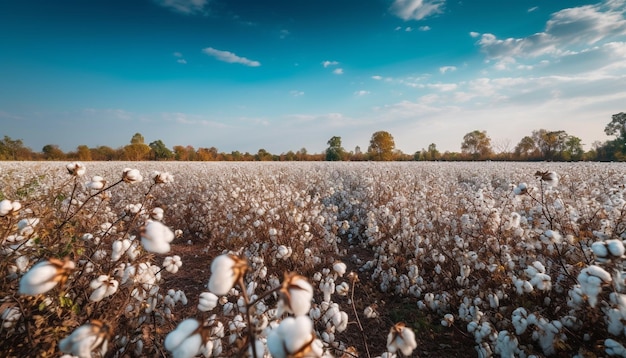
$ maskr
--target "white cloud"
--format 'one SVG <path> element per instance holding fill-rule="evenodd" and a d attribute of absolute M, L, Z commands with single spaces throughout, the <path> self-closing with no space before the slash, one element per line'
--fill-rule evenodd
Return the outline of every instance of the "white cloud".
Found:
<path fill-rule="evenodd" d="M 375 75 L 371 77 L 372 79 L 377 80 L 382 80 L 383 78 L 383 77 L 379 75 Z"/>
<path fill-rule="evenodd" d="M 260 62 L 247 59 L 248 58 L 238 56 L 232 52 L 219 50 L 209 47 L 201 50 L 205 53 L 221 61 L 231 63 L 237 63 L 245 65 L 251 67 L 256 67 L 261 66 Z"/>
<path fill-rule="evenodd" d="M 179 58 L 181 59 L 177 59 L 177 63 L 183 64 L 187 64 L 187 61 L 185 59 Z"/>
<path fill-rule="evenodd" d="M 443 66 L 439 68 L 439 72 L 442 74 L 444 74 L 448 72 L 452 72 L 457 70 L 457 67 L 455 66 Z"/>
<path fill-rule="evenodd" d="M 478 43 L 481 48 L 489 58 L 522 57 L 537 57 L 545 55 L 561 56 L 577 46 L 587 46 L 595 44 L 600 41 L 626 35 L 626 20 L 624 16 L 624 9 L 619 10 L 615 8 L 615 3 L 610 0 L 608 2 L 594 5 L 588 5 L 564 9 L 552 14 L 551 18 L 546 24 L 544 31 L 520 38 L 499 39 L 493 34 L 488 33 L 482 34 Z M 472 37 L 476 37 L 477 33 L 471 33 Z"/>
<path fill-rule="evenodd" d="M 476 32 L 472 32 L 474 31 L 470 32 L 470 36 L 474 38 L 479 37 L 480 35 L 480 33 Z"/>
<path fill-rule="evenodd" d="M 417 29 L 419 29 L 419 31 L 423 31 L 423 32 L 431 30 L 431 27 L 426 25 L 427 26 L 421 26 Z"/>
<path fill-rule="evenodd" d="M 395 0 L 390 8 L 390 12 L 406 21 L 409 20 L 421 20 L 429 16 L 441 13 L 443 12 L 443 8 L 445 4 L 445 0 Z"/>
<path fill-rule="evenodd" d="M 538 8 L 539 7 L 535 6 L 530 8 L 526 11 L 530 13 L 531 12 L 533 12 L 537 10 Z"/>
<path fill-rule="evenodd" d="M 335 61 L 329 61 L 327 60 L 322 62 L 323 67 L 326 68 L 330 66 L 335 66 L 339 64 L 339 62 Z"/>
<path fill-rule="evenodd" d="M 357 96 L 364 96 L 370 94 L 370 91 L 364 90 L 361 90 L 354 92 L 354 95 Z"/>
<path fill-rule="evenodd" d="M 290 95 L 294 96 L 295 97 L 303 96 L 305 92 L 297 90 L 292 90 L 291 92 L 290 90 Z"/>
<path fill-rule="evenodd" d="M 182 56 L 182 53 L 178 52 L 174 52 L 173 55 L 173 56 L 178 58 L 182 58 L 183 54 Z"/>
<path fill-rule="evenodd" d="M 344 71 L 342 68 L 338 68 L 334 70 L 333 69 L 333 74 L 340 75 L 341 75 L 345 72 Z"/>
<path fill-rule="evenodd" d="M 405 32 L 412 32 L 413 30 L 413 28 L 409 26 L 410 27 L 406 27 L 405 30 Z"/>
<path fill-rule="evenodd" d="M 209 0 L 153 0 L 159 5 L 165 7 L 173 11 L 185 14 L 205 13 L 205 6 L 208 4 Z"/>

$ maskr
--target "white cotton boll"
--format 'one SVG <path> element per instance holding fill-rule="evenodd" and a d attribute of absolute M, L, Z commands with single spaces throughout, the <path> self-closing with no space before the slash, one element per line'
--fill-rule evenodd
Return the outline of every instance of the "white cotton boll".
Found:
<path fill-rule="evenodd" d="M 23 236 L 29 236 L 33 234 L 34 232 L 35 227 L 40 221 L 40 219 L 36 218 L 27 218 L 19 221 L 17 225 L 18 229 L 18 233 Z"/>
<path fill-rule="evenodd" d="M 68 336 L 60 340 L 58 346 L 61 351 L 65 353 L 69 353 L 80 358 L 92 358 L 92 352 L 98 348 L 99 348 L 99 355 L 104 356 L 107 350 L 107 340 L 100 334 L 103 326 L 99 321 L 98 324 L 90 323 L 81 326 L 76 329 Z"/>
<path fill-rule="evenodd" d="M 0 319 L 2 322 L 2 327 L 5 328 L 10 328 L 14 326 L 17 321 L 22 317 L 21 312 L 19 307 L 13 306 L 14 307 L 9 307 L 4 310 L 1 314 Z"/>
<path fill-rule="evenodd" d="M 347 267 L 345 263 L 341 262 L 335 262 L 333 265 L 333 269 L 336 274 L 341 277 L 342 276 L 345 274 Z"/>
<path fill-rule="evenodd" d="M 91 189 L 92 190 L 102 190 L 106 184 L 106 181 L 100 176 L 96 176 L 98 175 L 92 177 L 91 181 L 87 183 L 87 188 Z"/>
<path fill-rule="evenodd" d="M 520 307 L 513 311 L 512 316 L 512 323 L 515 329 L 517 335 L 522 335 L 526 330 L 528 325 L 527 316 L 528 318 L 528 313 L 525 308 Z"/>
<path fill-rule="evenodd" d="M 530 280 L 530 284 L 534 287 L 541 291 L 547 291 L 551 290 L 552 285 L 551 282 L 551 278 L 549 275 L 542 273 L 538 273 Z"/>
<path fill-rule="evenodd" d="M 13 209 L 12 203 L 10 200 L 6 199 L 5 199 L 1 201 L 0 202 L 0 216 L 5 216 L 14 210 Z"/>
<path fill-rule="evenodd" d="M 122 180 L 127 183 L 131 184 L 140 182 L 144 179 L 143 178 L 139 170 L 136 169 L 126 168 L 123 171 L 122 176 Z"/>
<path fill-rule="evenodd" d="M 29 258 L 26 256 L 21 256 L 16 259 L 16 265 L 19 271 L 21 272 L 25 272 L 27 269 L 30 262 Z"/>
<path fill-rule="evenodd" d="M 517 186 L 515 187 L 513 191 L 515 195 L 521 195 L 527 193 L 528 189 L 528 188 L 527 184 L 522 182 Z"/>
<path fill-rule="evenodd" d="M 501 357 L 514 357 L 519 356 L 518 339 L 508 331 L 504 330 L 499 332 L 497 338 L 494 351 Z"/>
<path fill-rule="evenodd" d="M 348 320 L 349 320 L 348 316 L 346 312 L 341 311 L 332 316 L 332 320 L 337 332 L 342 332 L 347 328 Z"/>
<path fill-rule="evenodd" d="M 276 258 L 285 260 L 289 258 L 293 252 L 291 248 L 284 245 L 279 245 L 277 249 Z"/>
<path fill-rule="evenodd" d="M 156 207 L 151 211 L 150 216 L 153 220 L 160 221 L 163 219 L 164 215 L 164 211 L 163 209 L 159 207 Z"/>
<path fill-rule="evenodd" d="M 182 265 L 182 261 L 180 257 L 181 256 L 175 255 L 173 256 L 168 256 L 164 259 L 163 266 L 167 271 L 174 274 L 178 272 L 179 269 Z"/>
<path fill-rule="evenodd" d="M 597 258 L 602 258 L 602 259 L 607 257 L 609 253 L 608 249 L 605 243 L 603 242 L 594 242 L 591 246 L 591 248 L 594 254 Z"/>
<path fill-rule="evenodd" d="M 377 307 L 374 303 L 373 305 L 367 306 L 364 310 L 364 315 L 368 318 L 374 318 L 378 317 L 378 312 L 376 311 L 376 307 Z"/>
<path fill-rule="evenodd" d="M 623 256 L 625 252 L 625 248 L 623 243 L 621 240 L 617 239 L 606 240 L 606 245 L 609 253 L 613 256 L 615 257 L 619 257 Z"/>
<path fill-rule="evenodd" d="M 177 327 L 166 336 L 164 343 L 165 348 L 172 353 L 173 358 L 190 358 L 199 354 L 202 344 L 202 339 L 200 334 L 194 333 L 199 326 L 199 322 L 194 319 L 186 319 L 180 323 Z"/>
<path fill-rule="evenodd" d="M 118 261 L 125 252 L 130 248 L 131 244 L 130 240 L 126 239 L 122 240 L 117 240 L 113 242 L 112 246 L 111 261 L 114 262 Z"/>
<path fill-rule="evenodd" d="M 117 280 L 113 279 L 106 275 L 100 275 L 99 277 L 91 281 L 90 287 L 94 290 L 90 296 L 89 300 L 93 302 L 98 302 L 107 297 L 113 295 L 117 291 L 119 284 Z"/>
<path fill-rule="evenodd" d="M 170 229 L 159 221 L 148 220 L 142 231 L 141 238 L 142 245 L 146 251 L 160 254 L 164 254 L 170 251 L 170 244 L 174 238 L 174 234 L 171 229 Z"/>
<path fill-rule="evenodd" d="M 498 296 L 493 294 L 490 294 L 488 295 L 490 307 L 494 309 L 499 307 L 499 300 Z"/>
<path fill-rule="evenodd" d="M 63 277 L 69 274 L 69 272 L 75 268 L 74 262 L 70 261 L 63 262 L 55 259 L 51 259 L 39 262 L 29 269 L 20 280 L 19 287 L 19 294 L 32 295 L 42 294 L 49 291 L 55 287 L 61 279 Z"/>
<path fill-rule="evenodd" d="M 313 325 L 311 320 L 306 316 L 300 316 L 295 318 L 289 317 L 282 320 L 278 327 L 274 328 L 268 333 L 267 340 L 267 345 L 271 355 L 276 358 L 292 356 L 297 352 L 301 352 L 305 346 L 312 342 L 313 330 Z"/>
<path fill-rule="evenodd" d="M 604 341 L 604 344 L 606 353 L 610 356 L 615 356 L 626 357 L 626 349 L 622 344 L 617 341 L 610 338 L 609 338 Z"/>
<path fill-rule="evenodd" d="M 338 295 L 343 296 L 347 296 L 350 290 L 350 287 L 348 283 L 346 282 L 342 282 L 341 284 L 337 285 L 336 286 L 335 290 Z"/>
<path fill-rule="evenodd" d="M 624 325 L 622 322 L 622 315 L 619 310 L 614 308 L 610 308 L 605 312 L 607 323 L 607 331 L 611 334 L 617 336 L 621 335 L 624 331 Z"/>
<path fill-rule="evenodd" d="M 442 270 L 441 266 L 438 264 L 436 265 L 434 271 L 435 269 L 436 274 L 439 274 L 437 275 L 441 274 Z"/>
<path fill-rule="evenodd" d="M 441 321 L 441 325 L 445 327 L 450 327 L 453 325 L 454 321 L 454 316 L 451 314 L 446 314 L 442 320 Z"/>
<path fill-rule="evenodd" d="M 335 287 L 334 280 L 331 278 L 326 278 L 324 281 L 320 282 L 320 289 L 323 293 L 323 301 L 326 302 L 330 302 L 332 293 L 335 291 Z"/>
<path fill-rule="evenodd" d="M 218 296 L 217 296 L 211 292 L 205 292 L 201 293 L 199 298 L 198 309 L 201 311 L 205 312 L 213 310 L 217 305 L 219 300 Z"/>

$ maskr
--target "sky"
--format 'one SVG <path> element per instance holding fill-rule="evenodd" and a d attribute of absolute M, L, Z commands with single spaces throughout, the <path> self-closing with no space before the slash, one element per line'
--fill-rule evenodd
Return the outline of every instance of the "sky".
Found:
<path fill-rule="evenodd" d="M 310 153 L 324 152 L 331 137 L 340 136 L 345 150 L 366 150 L 373 133 L 386 130 L 394 137 L 396 148 L 410 155 L 434 143 L 440 151 L 460 151 L 463 136 L 475 130 L 486 131 L 496 151 L 512 150 L 520 139 L 538 129 L 562 130 L 581 139 L 587 150 L 594 142 L 612 139 L 603 132 L 612 115 L 626 110 L 626 0 L 589 1 L 491 0 L 318 0 L 314 1 L 240 0 L 31 0 L 0 2 L 0 135 L 20 139 L 30 148 L 40 152 L 44 145 L 57 144 L 63 151 L 74 151 L 78 145 L 121 147 L 137 132 L 143 135 L 147 144 L 160 139 L 170 148 L 179 145 L 255 153 L 262 148 L 276 155 L 305 148 Z"/>

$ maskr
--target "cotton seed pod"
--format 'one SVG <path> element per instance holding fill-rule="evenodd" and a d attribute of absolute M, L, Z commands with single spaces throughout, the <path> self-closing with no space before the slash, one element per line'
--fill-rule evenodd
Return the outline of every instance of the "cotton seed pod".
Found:
<path fill-rule="evenodd" d="M 284 312 L 292 313 L 296 316 L 300 316 L 308 314 L 310 309 L 313 296 L 313 288 L 304 276 L 299 275 L 293 272 L 285 273 L 285 277 L 280 290 L 280 300 L 278 304 L 278 314 L 279 316 Z"/>
<path fill-rule="evenodd" d="M 63 285 L 71 272 L 75 267 L 74 262 L 68 260 L 62 261 L 51 257 L 49 260 L 39 262 L 35 265 L 20 279 L 19 294 L 34 295 L 45 293 L 51 290 L 59 283 Z"/>
<path fill-rule="evenodd" d="M 91 358 L 93 351 L 98 350 L 101 357 L 106 354 L 108 343 L 110 336 L 110 329 L 108 325 L 99 320 L 92 320 L 92 321 L 81 326 L 74 330 L 71 335 L 59 341 L 59 349 L 63 352 L 71 354 L 80 358 Z"/>
<path fill-rule="evenodd" d="M 211 265 L 211 270 L 212 274 L 209 281 L 208 287 L 210 291 L 219 296 L 226 295 L 230 290 L 245 274 L 248 268 L 248 265 L 246 260 L 234 255 L 227 254 L 223 254 L 214 259 Z"/>

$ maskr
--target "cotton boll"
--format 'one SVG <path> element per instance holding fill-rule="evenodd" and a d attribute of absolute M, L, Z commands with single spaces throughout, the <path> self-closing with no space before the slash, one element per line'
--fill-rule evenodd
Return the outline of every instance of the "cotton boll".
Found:
<path fill-rule="evenodd" d="M 174 233 L 165 225 L 158 221 L 148 220 L 146 224 L 142 229 L 141 237 L 141 241 L 144 248 L 147 251 L 159 254 L 164 254 L 170 251 L 170 244 L 174 238 Z"/>
<path fill-rule="evenodd" d="M 606 353 L 610 356 L 615 356 L 626 357 L 626 349 L 622 344 L 617 341 L 610 338 L 609 338 L 604 341 L 604 344 Z"/>
<path fill-rule="evenodd" d="M 99 277 L 91 281 L 90 286 L 93 291 L 89 298 L 90 301 L 94 302 L 98 302 L 105 298 L 114 294 L 117 290 L 119 285 L 118 281 L 106 275 L 100 275 Z"/>
<path fill-rule="evenodd" d="M 625 252 L 625 248 L 623 243 L 622 240 L 616 239 L 606 240 L 606 244 L 608 252 L 614 257 L 619 257 L 623 256 Z"/>

